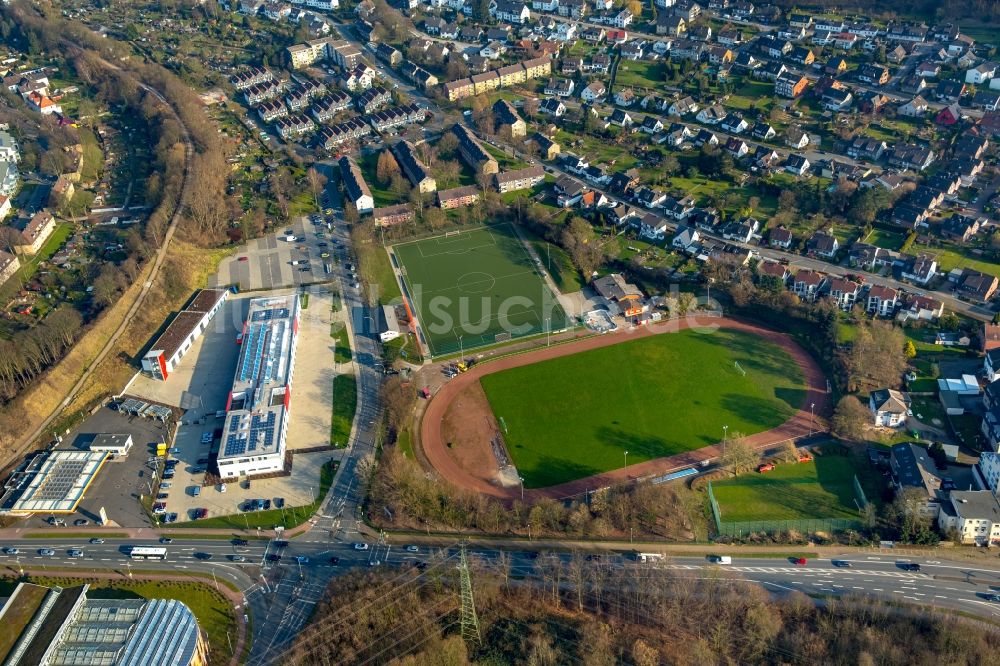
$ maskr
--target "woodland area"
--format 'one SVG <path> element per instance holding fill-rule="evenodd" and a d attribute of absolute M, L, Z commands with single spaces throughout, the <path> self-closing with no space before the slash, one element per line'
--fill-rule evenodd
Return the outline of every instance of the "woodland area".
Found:
<path fill-rule="evenodd" d="M 143 119 L 155 141 L 155 175 L 148 180 L 145 199 L 152 209 L 141 228 L 129 233 L 127 260 L 118 265 L 110 264 L 93 276 L 95 289 L 105 277 L 113 293 L 100 292 L 105 305 L 114 302 L 136 279 L 142 267 L 161 245 L 175 211 L 179 212 L 178 238 L 201 248 L 224 244 L 234 202 L 226 194 L 226 164 L 216 128 L 207 119 L 196 94 L 162 67 L 126 57 L 122 46 L 113 40 L 102 39 L 80 25 L 63 20 L 52 8 L 14 3 L 0 8 L 0 33 L 6 42 L 30 55 L 51 57 L 59 66 L 71 69 L 87 88 L 86 96 L 101 105 Z M 13 440 L 26 424 L 17 397 L 63 357 L 96 322 L 99 311 L 78 312 L 70 307 L 60 307 L 35 326 L 0 342 L 0 445 Z M 29 142 L 29 156 L 33 151 L 42 167 L 50 153 L 73 139 L 68 128 L 55 129 L 43 124 L 35 147 Z M 162 275 L 163 297 L 173 302 L 189 295 L 184 263 L 166 262 Z M 162 93 L 173 112 L 142 86 L 146 84 Z M 191 141 L 192 153 L 186 158 L 185 140 Z"/>
<path fill-rule="evenodd" d="M 987 629 L 950 616 L 849 599 L 829 599 L 818 608 L 814 600 L 796 591 L 778 600 L 757 585 L 727 579 L 695 580 L 661 568 L 625 568 L 596 564 L 578 553 L 567 562 L 543 556 L 531 571 L 517 571 L 506 556 L 487 563 L 470 561 L 482 644 L 465 644 L 459 634 L 460 613 L 457 556 L 439 560 L 424 571 L 382 573 L 336 579 L 283 662 L 294 666 L 373 663 L 409 665 L 518 664 L 539 665 L 574 663 L 598 666 L 619 663 L 653 666 L 660 664 L 737 664 L 918 665 L 994 663 L 1000 639 Z"/>

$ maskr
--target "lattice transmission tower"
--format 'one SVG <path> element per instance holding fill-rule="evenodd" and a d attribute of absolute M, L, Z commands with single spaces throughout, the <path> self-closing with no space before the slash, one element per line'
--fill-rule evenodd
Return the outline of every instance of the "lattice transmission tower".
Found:
<path fill-rule="evenodd" d="M 471 578 L 467 557 L 465 543 L 460 545 L 460 559 L 459 568 L 461 580 L 461 635 L 467 644 L 481 644 L 481 639 L 479 626 L 473 594 Z"/>

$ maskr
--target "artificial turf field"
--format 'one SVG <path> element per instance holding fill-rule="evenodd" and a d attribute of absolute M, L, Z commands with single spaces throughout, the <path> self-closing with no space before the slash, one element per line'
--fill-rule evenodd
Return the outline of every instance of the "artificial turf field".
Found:
<path fill-rule="evenodd" d="M 725 522 L 808 519 L 813 518 L 856 519 L 858 514 L 852 480 L 856 472 L 851 460 L 848 456 L 827 455 L 816 457 L 813 462 L 780 464 L 770 472 L 762 474 L 753 472 L 728 480 L 713 482 L 712 488 L 720 510 L 720 519 Z"/>
<path fill-rule="evenodd" d="M 774 428 L 790 418 L 805 400 L 805 384 L 799 366 L 783 349 L 760 336 L 724 328 L 709 334 L 686 330 L 638 339 L 483 376 L 480 380 L 493 412 L 501 424 L 508 451 L 526 487 L 547 487 L 624 466 L 626 450 L 629 464 L 695 450 L 721 441 L 725 424 L 731 433 L 752 434 Z"/>
<path fill-rule="evenodd" d="M 433 356 L 445 355 L 501 342 L 503 334 L 510 332 L 512 339 L 567 328 L 567 317 L 546 285 L 537 267 L 509 223 L 475 228 L 452 235 L 441 236 L 398 244 L 392 248 L 403 274 L 406 288 Z"/>

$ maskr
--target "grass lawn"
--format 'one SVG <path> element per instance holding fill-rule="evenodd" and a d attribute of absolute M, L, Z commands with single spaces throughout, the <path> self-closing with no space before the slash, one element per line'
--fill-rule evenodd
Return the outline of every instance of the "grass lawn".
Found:
<path fill-rule="evenodd" d="M 74 587 L 86 583 L 90 585 L 87 596 L 93 599 L 170 599 L 184 603 L 196 617 L 200 629 L 206 633 L 211 649 L 208 664 L 228 664 L 233 656 L 229 649 L 226 634 L 230 634 L 234 647 L 237 633 L 236 618 L 232 607 L 224 596 L 212 588 L 211 580 L 204 582 L 117 580 L 36 576 L 27 578 L 26 582 L 47 586 Z M 16 581 L 5 577 L 1 582 L 3 588 Z"/>
<path fill-rule="evenodd" d="M 359 273 L 366 282 L 368 286 L 376 292 L 380 302 L 387 303 L 401 298 L 401 292 L 392 268 L 390 260 L 384 249 L 378 245 L 367 245 L 358 248 Z"/>
<path fill-rule="evenodd" d="M 348 442 L 356 409 L 357 395 L 357 379 L 352 375 L 337 375 L 333 381 L 332 416 L 330 438 L 331 445 L 344 448 Z"/>
<path fill-rule="evenodd" d="M 352 355 L 345 326 L 341 323 L 331 324 L 331 336 L 334 340 L 335 345 L 334 354 L 335 363 L 347 363 L 351 361 Z"/>
<path fill-rule="evenodd" d="M 684 331 L 653 336 L 484 376 L 481 382 L 496 417 L 504 419 L 507 448 L 527 487 L 546 487 L 623 466 L 626 450 L 630 464 L 694 450 L 719 442 L 726 424 L 730 433 L 753 434 L 782 424 L 802 405 L 805 394 L 800 369 L 786 352 L 761 337 L 726 329 L 710 334 Z M 738 361 L 745 375 L 734 367 Z"/>
<path fill-rule="evenodd" d="M 615 82 L 617 87 L 658 88 L 663 85 L 666 75 L 664 63 L 660 61 L 631 61 L 622 59 L 617 70 Z"/>
<path fill-rule="evenodd" d="M 362 156 L 357 160 L 358 165 L 371 191 L 375 207 L 381 207 L 399 204 L 405 202 L 405 197 L 398 195 L 386 187 L 383 187 L 379 182 L 376 176 L 379 153 L 370 153 L 370 154 Z"/>
<path fill-rule="evenodd" d="M 545 284 L 527 250 L 510 224 L 474 228 L 451 236 L 440 236 L 398 244 L 392 248 L 404 272 L 408 292 L 432 354 L 439 356 L 496 344 L 500 335 L 508 334 L 512 339 L 543 333 L 547 325 L 558 331 L 568 325 L 566 316 Z"/>
<path fill-rule="evenodd" d="M 924 252 L 935 257 L 939 265 L 939 271 L 946 272 L 956 268 L 970 268 L 991 275 L 1000 276 L 1000 265 L 983 256 L 975 256 L 970 249 L 966 255 L 957 249 L 946 247 L 927 246 L 922 244 L 914 244 L 912 252 Z"/>
<path fill-rule="evenodd" d="M 713 482 L 713 491 L 719 505 L 722 522 L 735 522 L 769 520 L 790 520 L 816 518 L 858 519 L 852 480 L 856 471 L 849 456 L 826 455 L 816 457 L 812 462 L 777 465 L 773 471 L 763 474 L 752 472 L 730 480 Z M 869 501 L 876 501 L 867 491 Z"/>
<path fill-rule="evenodd" d="M 894 233 L 879 229 L 874 229 L 863 241 L 875 246 L 893 251 L 898 251 L 905 239 L 905 234 Z"/>

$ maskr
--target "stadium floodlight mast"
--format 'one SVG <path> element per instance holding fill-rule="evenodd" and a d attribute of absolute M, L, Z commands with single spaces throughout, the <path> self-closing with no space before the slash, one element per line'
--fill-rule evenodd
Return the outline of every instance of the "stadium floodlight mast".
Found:
<path fill-rule="evenodd" d="M 521 500 L 523 504 L 524 498 L 524 478 L 519 476 L 520 487 L 521 491 Z"/>
<path fill-rule="evenodd" d="M 463 335 L 457 335 L 460 345 L 460 363 L 464 363 L 464 352 L 463 339 Z"/>
<path fill-rule="evenodd" d="M 722 441 L 723 447 L 724 452 L 727 446 L 728 434 L 728 425 L 723 425 L 724 435 L 724 437 Z"/>
<path fill-rule="evenodd" d="M 625 463 L 624 467 L 627 468 L 627 457 L 629 452 L 627 450 L 625 451 L 624 452 Z"/>
<path fill-rule="evenodd" d="M 811 417 L 810 422 L 809 436 L 811 437 L 813 433 L 814 427 L 815 418 L 814 411 L 815 403 L 811 403 L 810 406 Z"/>

